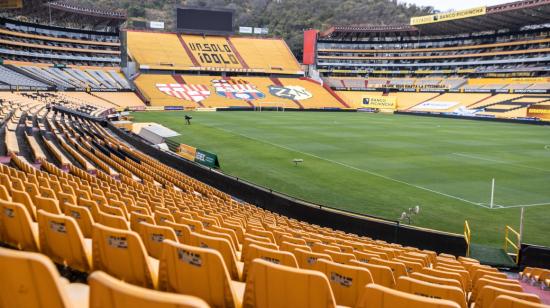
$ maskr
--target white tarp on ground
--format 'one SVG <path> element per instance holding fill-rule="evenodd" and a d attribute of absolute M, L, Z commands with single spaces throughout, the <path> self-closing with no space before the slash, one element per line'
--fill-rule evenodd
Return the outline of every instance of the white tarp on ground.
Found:
<path fill-rule="evenodd" d="M 165 139 L 172 137 L 179 136 L 180 134 L 168 128 L 156 123 L 143 123 L 146 125 L 140 125 L 139 132 L 138 130 L 138 135 L 149 142 L 153 144 L 159 144 L 165 142 Z"/>
<path fill-rule="evenodd" d="M 458 102 L 446 101 L 427 101 L 411 108 L 411 110 L 446 110 L 459 104 Z"/>

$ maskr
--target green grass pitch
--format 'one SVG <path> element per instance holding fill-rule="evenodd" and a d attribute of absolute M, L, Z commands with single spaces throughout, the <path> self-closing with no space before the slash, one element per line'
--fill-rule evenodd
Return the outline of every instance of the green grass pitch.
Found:
<path fill-rule="evenodd" d="M 525 204 L 524 242 L 550 246 L 550 127 L 503 123 L 397 115 L 357 113 L 288 112 L 194 112 L 191 126 L 184 125 L 183 112 L 151 112 L 133 113 L 136 121 L 160 123 L 182 134 L 174 140 L 218 154 L 224 172 L 263 186 L 309 201 L 337 208 L 395 219 L 405 210 L 419 204 L 422 211 L 412 220 L 414 225 L 462 234 L 465 219 L 470 223 L 473 243 L 502 246 L 504 242 L 504 229 L 507 224 L 519 231 L 520 206 Z M 496 180 L 494 208 L 489 210 L 492 177 Z M 305 161 L 296 167 L 291 161 L 299 157 Z"/>

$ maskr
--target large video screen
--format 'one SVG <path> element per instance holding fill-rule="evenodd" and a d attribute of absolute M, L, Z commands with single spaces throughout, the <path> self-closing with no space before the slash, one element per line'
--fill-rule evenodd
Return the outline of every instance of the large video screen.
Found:
<path fill-rule="evenodd" d="M 233 28 L 233 12 L 228 10 L 215 10 L 191 8 L 181 8 L 177 7 L 177 20 L 176 24 L 178 30 L 183 30 L 197 32 L 232 32 Z"/>

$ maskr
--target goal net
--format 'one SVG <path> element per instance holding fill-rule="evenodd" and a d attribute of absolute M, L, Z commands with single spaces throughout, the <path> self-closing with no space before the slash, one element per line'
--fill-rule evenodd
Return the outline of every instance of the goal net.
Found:
<path fill-rule="evenodd" d="M 258 112 L 265 111 L 279 111 L 284 112 L 285 110 L 284 103 L 276 102 L 258 102 L 258 104 L 254 106 L 254 111 L 260 111 Z"/>

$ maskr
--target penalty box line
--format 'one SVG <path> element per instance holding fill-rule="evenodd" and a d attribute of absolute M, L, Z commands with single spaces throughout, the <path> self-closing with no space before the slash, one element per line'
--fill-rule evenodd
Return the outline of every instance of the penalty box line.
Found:
<path fill-rule="evenodd" d="M 419 189 L 450 198 L 481 207 L 490 209 L 490 207 L 481 203 L 471 201 L 463 198 L 448 194 L 428 188 L 397 179 L 372 171 L 365 169 L 360 168 L 353 166 L 337 161 L 312 154 L 281 145 L 270 142 L 246 135 L 227 129 L 214 126 L 204 125 L 208 127 L 213 128 L 220 130 L 252 140 L 270 145 L 309 156 L 332 163 L 340 165 L 344 167 L 369 174 L 375 176 Z"/>

